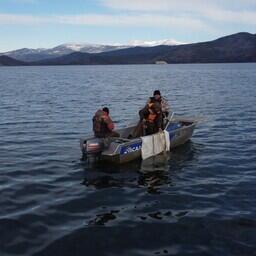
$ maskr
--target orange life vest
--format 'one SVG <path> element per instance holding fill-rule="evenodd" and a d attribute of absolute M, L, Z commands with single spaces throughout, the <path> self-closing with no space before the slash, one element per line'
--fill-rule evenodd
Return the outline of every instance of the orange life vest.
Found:
<path fill-rule="evenodd" d="M 149 114 L 147 118 L 146 119 L 148 122 L 153 123 L 155 120 L 157 116 L 157 114 L 155 114 L 153 110 L 151 108 L 153 105 L 153 103 L 149 103 L 148 106 Z"/>

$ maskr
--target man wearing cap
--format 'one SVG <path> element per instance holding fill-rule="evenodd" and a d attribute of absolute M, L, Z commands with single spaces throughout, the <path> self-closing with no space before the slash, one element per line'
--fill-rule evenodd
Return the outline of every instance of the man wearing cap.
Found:
<path fill-rule="evenodd" d="M 147 102 L 147 104 L 150 103 L 159 103 L 161 105 L 161 109 L 164 117 L 167 117 L 170 111 L 170 109 L 169 105 L 167 101 L 164 97 L 162 97 L 160 92 L 159 90 L 155 90 L 153 94 L 153 97 L 150 97 Z"/>
<path fill-rule="evenodd" d="M 95 136 L 95 137 L 99 138 L 116 137 L 120 137 L 119 133 L 115 132 L 114 129 L 114 124 L 109 114 L 109 108 L 105 107 L 101 110 L 98 110 L 95 114 L 93 118 L 93 129 Z"/>

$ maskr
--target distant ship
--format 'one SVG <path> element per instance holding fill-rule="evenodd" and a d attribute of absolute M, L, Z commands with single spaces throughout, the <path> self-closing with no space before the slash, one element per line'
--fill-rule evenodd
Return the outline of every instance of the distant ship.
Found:
<path fill-rule="evenodd" d="M 156 61 L 155 64 L 169 64 L 165 61 L 161 60 L 160 61 Z"/>

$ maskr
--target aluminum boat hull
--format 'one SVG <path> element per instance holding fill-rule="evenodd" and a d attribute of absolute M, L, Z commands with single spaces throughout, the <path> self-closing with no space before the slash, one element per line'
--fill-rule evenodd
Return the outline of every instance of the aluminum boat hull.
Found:
<path fill-rule="evenodd" d="M 141 137 L 129 139 L 130 135 L 136 126 L 137 125 L 132 125 L 122 129 L 116 131 L 118 131 L 120 135 L 120 138 L 108 138 L 107 146 L 100 152 L 96 154 L 89 154 L 86 151 L 86 144 L 91 140 L 96 139 L 92 136 L 88 138 L 80 138 L 80 145 L 83 156 L 86 159 L 90 159 L 96 161 L 103 161 L 110 162 L 118 164 L 122 164 L 141 158 L 141 153 L 142 141 Z M 176 117 L 169 121 L 164 129 L 169 133 L 170 139 L 170 150 L 183 144 L 187 142 L 192 136 L 197 123 L 197 119 L 182 117 Z"/>

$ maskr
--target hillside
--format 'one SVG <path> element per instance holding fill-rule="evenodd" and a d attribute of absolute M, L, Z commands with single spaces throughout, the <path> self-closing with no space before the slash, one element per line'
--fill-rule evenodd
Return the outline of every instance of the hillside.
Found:
<path fill-rule="evenodd" d="M 160 61 L 163 61 L 167 63 L 208 63 L 243 62 L 256 62 L 256 35 L 248 33 L 243 32 L 227 36 L 211 41 L 206 42 L 180 45 L 162 45 L 151 47 L 140 47 L 140 46 L 97 53 L 77 52 L 79 51 L 74 52 L 54 58 L 50 58 L 38 61 L 28 62 L 22 62 L 6 56 L 0 56 L 0 65 L 82 65 L 98 65 L 121 64 L 153 64 Z"/>
<path fill-rule="evenodd" d="M 106 64 L 153 64 L 157 61 L 165 61 L 168 63 L 213 63 L 236 62 L 256 62 L 256 35 L 247 33 L 239 33 L 236 34 L 220 38 L 216 40 L 207 42 L 173 46 L 138 47 L 131 48 L 95 54 L 91 54 L 78 52 L 66 55 L 58 58 L 31 63 L 37 65 L 83 65 Z"/>
<path fill-rule="evenodd" d="M 16 66 L 27 65 L 27 63 L 20 61 L 17 60 L 9 57 L 7 56 L 0 56 L 0 66 Z"/>

